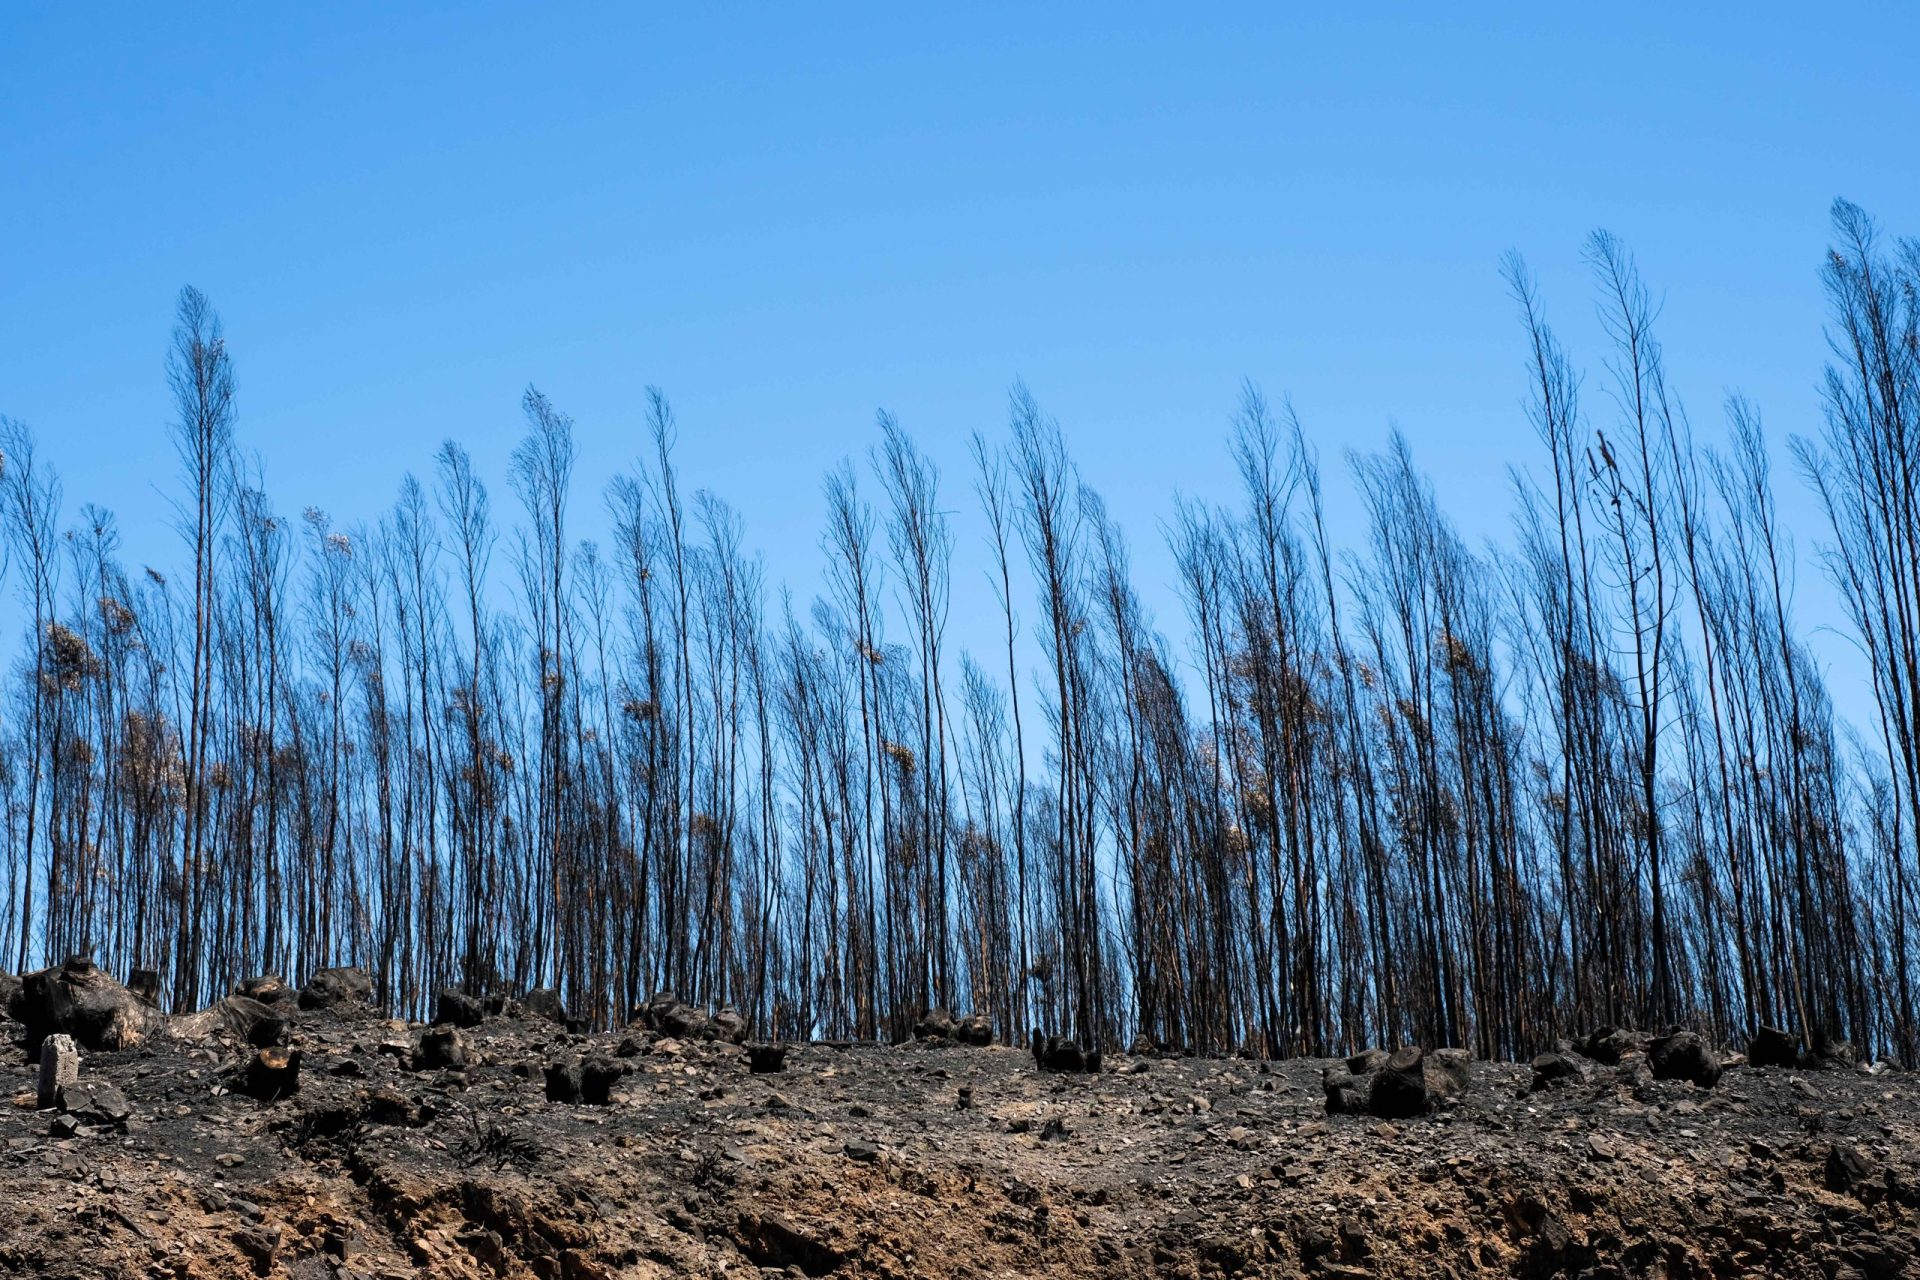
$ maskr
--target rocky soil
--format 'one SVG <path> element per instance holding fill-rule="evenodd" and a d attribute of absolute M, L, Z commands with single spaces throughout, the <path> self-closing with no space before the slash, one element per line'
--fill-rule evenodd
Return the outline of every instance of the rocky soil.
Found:
<path fill-rule="evenodd" d="M 5 1024 L 7 1105 L 0 1117 L 0 1275 L 63 1277 L 644 1277 L 1623 1276 L 1896 1277 L 1920 1272 L 1920 1082 L 1892 1071 L 1728 1065 L 1713 1085 L 1654 1077 L 1644 1042 L 1627 1040 L 1617 1064 L 1570 1052 L 1540 1067 L 1478 1062 L 1423 1067 L 1414 1059 L 1282 1063 L 1107 1055 L 1093 1071 L 1042 1070 L 1031 1052 L 943 1038 L 893 1047 L 811 1044 L 756 1051 L 733 1041 L 743 1028 L 663 1005 L 622 1033 L 573 1034 L 548 996 L 510 1005 L 449 1002 L 436 1028 L 379 1019 L 350 976 L 302 1000 L 272 982 L 186 1019 L 105 1018 L 121 1048 L 82 1048 L 78 1078 L 42 1109 L 36 1044 L 53 1014 Z M 1430 1111 L 1382 1120 L 1358 1087 L 1410 1068 L 1433 1094 Z"/>

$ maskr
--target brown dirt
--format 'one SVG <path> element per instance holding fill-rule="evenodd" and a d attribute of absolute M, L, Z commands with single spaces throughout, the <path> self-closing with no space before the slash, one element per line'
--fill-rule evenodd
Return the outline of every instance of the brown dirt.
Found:
<path fill-rule="evenodd" d="M 299 1017 L 294 1039 L 304 1056 L 298 1095 L 266 1104 L 233 1090 L 242 1047 L 162 1036 L 130 1051 L 86 1056 L 81 1080 L 118 1086 L 133 1110 L 123 1125 L 35 1110 L 26 1056 L 10 1056 L 0 1117 L 0 1274 L 57 1277 L 600 1277 L 832 1275 L 837 1277 L 1426 1276 L 1897 1276 L 1914 1274 L 1920 1250 L 1920 1085 L 1911 1075 L 1730 1069 L 1716 1089 L 1653 1081 L 1638 1058 L 1538 1094 L 1525 1067 L 1477 1062 L 1466 1102 L 1446 1113 L 1398 1123 L 1323 1114 L 1320 1063 L 1110 1058 L 1100 1076 L 1042 1075 L 1025 1052 L 918 1043 L 896 1048 L 797 1045 L 781 1074 L 751 1076 L 739 1046 L 671 1041 L 641 1031 L 581 1038 L 542 1022 L 499 1017 L 465 1034 L 474 1060 L 465 1071 L 410 1072 L 404 1059 L 419 1027 L 319 1012 Z M 606 1107 L 546 1102 L 544 1067 L 590 1053 L 613 1056 L 626 1038 L 629 1068 Z"/>

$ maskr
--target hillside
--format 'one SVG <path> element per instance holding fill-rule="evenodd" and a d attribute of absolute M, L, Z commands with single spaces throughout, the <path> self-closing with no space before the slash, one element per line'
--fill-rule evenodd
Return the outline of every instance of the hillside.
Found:
<path fill-rule="evenodd" d="M 467 1029 L 389 1022 L 335 991 L 300 1009 L 291 992 L 265 984 L 261 1001 L 164 1022 L 127 1049 L 86 1053 L 62 1109 L 36 1110 L 36 1067 L 10 1054 L 14 1105 L 0 1112 L 0 1272 L 53 1277 L 336 1277 L 973 1276 L 1896 1276 L 1910 1273 L 1920 1241 L 1920 1087 L 1904 1073 L 1728 1067 L 1714 1087 L 1652 1078 L 1645 1053 L 1629 1050 L 1616 1066 L 1570 1055 L 1573 1075 L 1535 1091 L 1530 1067 L 1472 1062 L 1463 1095 L 1407 1120 L 1326 1113 L 1325 1062 L 1107 1056 L 1097 1074 L 1043 1072 L 1027 1051 L 939 1042 L 791 1045 L 778 1072 L 753 1074 L 747 1050 L 699 1015 L 685 1015 L 686 1038 L 644 1028 L 581 1036 L 524 1005 L 453 1007 Z M 247 1034 L 298 1052 L 297 1092 L 273 1102 L 249 1096 Z M 607 1105 L 549 1100 L 576 1087 L 580 1063 Z"/>

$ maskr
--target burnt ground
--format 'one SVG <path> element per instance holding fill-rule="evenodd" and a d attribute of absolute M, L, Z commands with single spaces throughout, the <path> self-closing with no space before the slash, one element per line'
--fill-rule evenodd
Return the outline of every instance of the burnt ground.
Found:
<path fill-rule="evenodd" d="M 498 1016 L 465 1033 L 465 1070 L 409 1070 L 422 1029 L 357 1014 L 301 1013 L 292 1036 L 303 1057 L 297 1095 L 265 1103 L 234 1089 L 245 1046 L 160 1033 L 132 1050 L 85 1055 L 81 1085 L 110 1084 L 122 1094 L 69 1115 L 35 1109 L 35 1068 L 9 1050 L 0 1120 L 0 1274 L 55 1277 L 599 1277 L 829 1275 L 838 1277 L 1409 1276 L 1895 1276 L 1920 1273 L 1920 1083 L 1911 1075 L 1731 1068 L 1713 1089 L 1652 1079 L 1639 1055 L 1535 1094 L 1527 1067 L 1475 1062 L 1465 1100 L 1447 1112 L 1398 1122 L 1324 1113 L 1320 1063 L 1109 1057 L 1101 1075 L 1043 1075 L 1025 1051 L 940 1044 L 793 1047 L 782 1073 L 752 1076 L 741 1047 L 630 1031 L 584 1038 L 538 1020 Z M 547 1101 L 544 1068 L 597 1052 L 626 1067 L 605 1107 Z"/>

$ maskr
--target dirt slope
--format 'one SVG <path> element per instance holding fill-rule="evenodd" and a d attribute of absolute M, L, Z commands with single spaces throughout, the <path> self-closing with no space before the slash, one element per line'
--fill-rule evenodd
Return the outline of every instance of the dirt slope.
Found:
<path fill-rule="evenodd" d="M 1396 1123 L 1324 1114 L 1321 1063 L 1109 1058 L 1101 1075 L 1045 1075 L 1026 1052 L 920 1043 L 894 1048 L 797 1045 L 779 1074 L 751 1075 L 741 1047 L 632 1032 L 585 1038 L 535 1018 L 496 1017 L 459 1035 L 465 1067 L 411 1070 L 423 1030 L 357 1013 L 302 1012 L 291 1037 L 302 1058 L 296 1095 L 266 1103 L 237 1090 L 249 1050 L 197 1025 L 197 1041 L 161 1034 L 130 1050 L 85 1056 L 81 1085 L 111 1084 L 103 1101 L 76 1094 L 72 1114 L 35 1110 L 35 1067 L 9 1053 L 10 1106 L 0 1109 L 0 1274 L 57 1277 L 599 1277 L 821 1275 L 844 1277 L 1145 1276 L 1897 1276 L 1915 1274 L 1920 1248 L 1920 1085 L 1907 1075 L 1732 1068 L 1714 1089 L 1652 1080 L 1639 1056 L 1535 1093 L 1528 1068 L 1476 1062 L 1465 1102 L 1444 1113 Z M 547 1101 L 546 1069 L 599 1055 L 621 1068 L 605 1107 Z"/>

